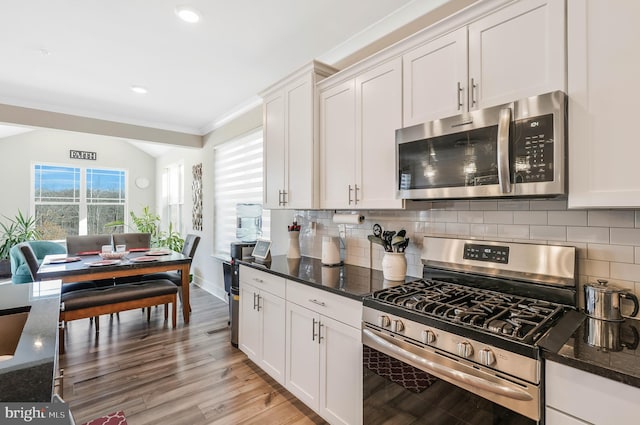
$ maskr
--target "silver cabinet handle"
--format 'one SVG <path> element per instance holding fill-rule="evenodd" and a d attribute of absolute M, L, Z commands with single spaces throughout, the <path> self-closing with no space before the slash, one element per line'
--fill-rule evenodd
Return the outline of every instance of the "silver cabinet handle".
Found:
<path fill-rule="evenodd" d="M 457 103 L 458 107 L 457 108 L 458 110 L 462 110 L 463 105 L 462 100 L 462 95 L 463 89 L 460 82 L 457 82 Z"/>
<path fill-rule="evenodd" d="M 315 341 L 315 337 L 319 335 L 318 334 L 317 335 L 315 330 L 316 326 L 316 319 L 314 318 L 312 318 L 312 341 Z M 319 321 L 318 322 L 319 324 Z"/>
<path fill-rule="evenodd" d="M 498 177 L 501 193 L 511 193 L 511 187 L 509 165 L 509 135 L 511 119 L 511 108 L 505 108 L 500 111 L 498 127 L 497 152 L 498 173 Z"/>
<path fill-rule="evenodd" d="M 264 283 L 264 280 L 263 280 L 259 278 L 253 278 L 253 280 L 259 283 Z"/>
<path fill-rule="evenodd" d="M 278 205 L 281 206 L 282 206 L 282 190 L 279 190 L 278 192 L 279 198 Z"/>
<path fill-rule="evenodd" d="M 261 308 L 260 301 L 262 297 L 261 297 L 259 293 L 257 296 L 257 311 L 260 311 Z"/>
<path fill-rule="evenodd" d="M 283 190 L 282 191 L 282 206 L 286 206 L 286 205 L 288 202 L 287 195 L 288 195 L 287 191 Z"/>
<path fill-rule="evenodd" d="M 321 327 L 325 326 L 319 321 L 318 322 L 318 344 L 320 344 L 322 339 L 325 338 L 322 336 Z"/>
<path fill-rule="evenodd" d="M 355 188 L 355 204 L 356 206 L 359 202 L 358 195 L 358 191 L 362 189 L 361 188 L 360 189 L 356 183 Z"/>
<path fill-rule="evenodd" d="M 316 299 L 309 299 L 309 302 L 316 304 L 320 306 L 324 307 L 327 305 L 323 302 L 319 301 Z"/>
<path fill-rule="evenodd" d="M 475 82 L 474 78 L 471 78 L 470 90 L 471 102 L 471 107 L 472 107 L 476 106 L 477 100 L 476 102 L 475 93 L 478 86 Z"/>
<path fill-rule="evenodd" d="M 351 194 L 353 190 L 354 189 L 350 186 L 352 185 L 348 185 L 348 202 L 349 206 L 353 201 L 352 200 Z"/>
<path fill-rule="evenodd" d="M 253 309 L 256 310 L 257 308 L 257 295 L 254 291 L 253 296 Z"/>

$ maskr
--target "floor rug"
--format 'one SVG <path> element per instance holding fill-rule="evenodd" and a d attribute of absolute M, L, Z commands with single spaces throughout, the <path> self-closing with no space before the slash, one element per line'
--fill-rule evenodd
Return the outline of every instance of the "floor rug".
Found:
<path fill-rule="evenodd" d="M 128 425 L 123 411 L 119 411 L 104 416 L 99 418 L 94 419 L 82 425 Z"/>

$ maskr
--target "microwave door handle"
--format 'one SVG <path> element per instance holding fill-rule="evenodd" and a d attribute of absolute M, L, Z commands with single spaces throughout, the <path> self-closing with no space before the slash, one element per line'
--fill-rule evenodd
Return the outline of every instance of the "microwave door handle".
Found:
<path fill-rule="evenodd" d="M 509 135 L 511 119 L 511 108 L 505 108 L 500 110 L 498 127 L 497 146 L 498 179 L 499 182 L 501 193 L 511 193 L 511 186 L 509 166 L 509 151 L 510 135 Z"/>

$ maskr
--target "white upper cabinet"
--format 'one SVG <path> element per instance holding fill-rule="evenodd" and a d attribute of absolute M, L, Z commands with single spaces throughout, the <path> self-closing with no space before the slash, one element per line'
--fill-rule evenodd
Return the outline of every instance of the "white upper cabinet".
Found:
<path fill-rule="evenodd" d="M 640 74 L 640 52 L 637 45 L 640 38 L 640 2 L 633 0 L 619 0 L 614 3 L 592 0 L 570 0 L 568 4 L 568 83 L 569 105 L 569 186 L 568 207 L 573 208 L 640 208 L 640 183 L 637 160 L 640 156 L 640 144 L 637 139 L 635 106 L 640 98 L 640 86 L 637 79 Z"/>
<path fill-rule="evenodd" d="M 565 90 L 565 4 L 563 0 L 522 0 L 510 4 L 465 26 L 426 43 L 403 54 L 403 65 L 404 127 L 472 110 L 495 105 L 556 90 Z"/>
<path fill-rule="evenodd" d="M 401 59 L 395 58 L 338 83 L 320 88 L 320 141 L 321 208 L 335 209 L 392 208 L 403 208 L 403 202 L 395 197 L 395 130 L 402 126 Z"/>
<path fill-rule="evenodd" d="M 315 84 L 337 70 L 315 61 L 265 91 L 262 95 L 264 102 L 263 112 L 264 156 L 264 207 L 270 209 L 310 209 L 318 207 L 318 161 L 317 100 Z"/>

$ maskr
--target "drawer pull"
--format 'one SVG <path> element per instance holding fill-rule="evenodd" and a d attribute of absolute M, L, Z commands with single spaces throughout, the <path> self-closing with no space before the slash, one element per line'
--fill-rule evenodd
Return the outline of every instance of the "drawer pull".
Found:
<path fill-rule="evenodd" d="M 255 281 L 259 283 L 264 283 L 264 280 L 257 278 L 253 278 L 254 280 Z"/>
<path fill-rule="evenodd" d="M 319 301 L 315 299 L 309 299 L 309 302 L 316 304 L 320 306 L 324 307 L 327 305 L 323 302 Z"/>

